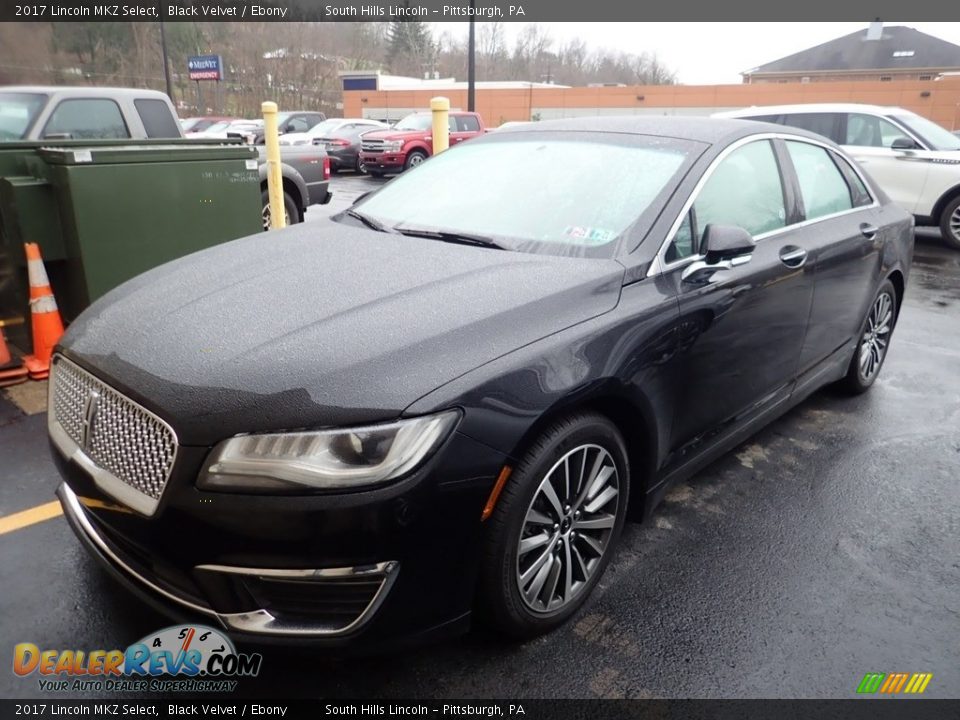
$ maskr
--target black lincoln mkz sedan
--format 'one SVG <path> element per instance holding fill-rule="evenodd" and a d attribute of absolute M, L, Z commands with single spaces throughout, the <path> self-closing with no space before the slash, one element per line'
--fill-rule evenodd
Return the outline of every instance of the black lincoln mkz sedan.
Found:
<path fill-rule="evenodd" d="M 139 276 L 97 301 L 70 328 L 58 350 L 51 378 L 49 432 L 64 481 L 58 492 L 71 526 L 93 553 L 134 591 L 172 613 L 217 622 L 238 638 L 360 646 L 462 631 L 474 615 L 506 635 L 523 638 L 554 629 L 579 609 L 605 571 L 625 521 L 647 516 L 672 482 L 688 476 L 827 383 L 865 392 L 880 373 L 901 304 L 912 255 L 912 223 L 836 145 L 804 131 L 746 121 L 684 118 L 545 121 L 485 136 L 443 153 L 328 220 L 239 240 L 180 259 Z"/>

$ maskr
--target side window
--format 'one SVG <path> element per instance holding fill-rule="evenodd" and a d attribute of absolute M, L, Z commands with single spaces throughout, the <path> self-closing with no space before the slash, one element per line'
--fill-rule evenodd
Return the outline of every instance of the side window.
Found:
<path fill-rule="evenodd" d="M 783 119 L 783 124 L 806 130 L 821 135 L 837 142 L 841 140 L 838 129 L 840 116 L 838 113 L 798 113 L 785 115 Z"/>
<path fill-rule="evenodd" d="M 865 185 L 861 178 L 846 159 L 831 151 L 831 157 L 844 176 L 850 189 L 854 207 L 860 207 L 867 206 L 873 203 L 874 199 Z"/>
<path fill-rule="evenodd" d="M 80 139 L 119 138 L 128 138 L 130 135 L 118 105 L 111 99 L 69 99 L 60 102 L 49 119 L 43 131 L 43 137 L 59 136 Z"/>
<path fill-rule="evenodd" d="M 786 145 L 798 178 L 805 209 L 806 219 L 810 220 L 853 208 L 851 191 L 841 172 L 832 160 L 829 152 L 824 148 L 807 143 L 787 140 Z"/>
<path fill-rule="evenodd" d="M 456 116 L 450 115 L 449 114 L 448 119 L 449 132 L 453 133 L 454 132 L 459 132 L 458 127 L 457 120 Z"/>
<path fill-rule="evenodd" d="M 760 122 L 767 122 L 777 124 L 782 124 L 782 115 L 759 115 L 757 116 L 752 116 L 744 119 L 748 119 Z"/>
<path fill-rule="evenodd" d="M 665 258 L 666 262 L 672 262 L 695 254 L 696 248 L 694 241 L 693 215 L 692 210 L 686 214 L 673 239 L 667 250 Z"/>
<path fill-rule="evenodd" d="M 752 235 L 759 235 L 785 226 L 786 213 L 783 189 L 779 168 L 770 141 L 755 141 L 738 148 L 720 162 L 702 188 L 693 206 L 699 238 L 709 224 L 736 225 L 746 230 Z"/>
<path fill-rule="evenodd" d="M 903 131 L 888 121 L 875 116 L 856 113 L 852 113 L 848 116 L 845 142 L 840 144 L 864 147 L 879 147 L 890 148 L 896 139 L 907 136 Z"/>
<path fill-rule="evenodd" d="M 459 118 L 460 131 L 469 132 L 478 132 L 480 129 L 479 120 L 474 116 L 470 115 L 466 115 Z"/>
<path fill-rule="evenodd" d="M 161 100 L 153 99 L 135 99 L 134 103 L 144 127 L 148 138 L 175 138 L 180 137 L 176 121 L 167 103 Z"/>
<path fill-rule="evenodd" d="M 291 118 L 286 122 L 286 127 L 291 128 L 285 132 L 305 132 L 310 129 L 310 125 L 304 117 L 299 115 Z"/>

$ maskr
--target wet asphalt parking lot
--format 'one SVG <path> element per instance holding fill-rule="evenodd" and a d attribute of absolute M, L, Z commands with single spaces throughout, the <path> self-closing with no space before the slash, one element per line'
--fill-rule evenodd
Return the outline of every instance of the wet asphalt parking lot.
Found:
<path fill-rule="evenodd" d="M 960 253 L 944 247 L 935 231 L 920 230 L 906 299 L 887 361 L 876 386 L 867 395 L 852 399 L 822 391 L 690 480 L 673 488 L 649 524 L 627 526 L 614 561 L 585 609 L 559 632 L 523 645 L 504 644 L 479 629 L 462 638 L 385 657 L 338 659 L 266 647 L 260 677 L 242 680 L 234 696 L 257 698 L 294 696 L 428 698 L 852 697 L 865 672 L 931 672 L 926 697 L 960 697 L 960 316 Z M 29 641 L 44 648 L 119 649 L 170 623 L 126 594 L 89 558 L 59 515 L 0 535 L 0 661 L 8 668 L 14 644 Z M 42 384 L 33 383 L 0 392 L 0 517 L 49 503 L 59 481 L 47 451 Z M 309 210 L 308 222 L 317 225 L 378 182 L 350 175 L 334 177 L 332 205 Z M 0 697 L 43 697 L 35 677 L 22 679 L 0 669 Z"/>

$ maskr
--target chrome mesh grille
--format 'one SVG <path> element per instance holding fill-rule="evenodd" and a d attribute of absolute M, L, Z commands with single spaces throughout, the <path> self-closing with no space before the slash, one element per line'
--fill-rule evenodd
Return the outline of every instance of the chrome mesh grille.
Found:
<path fill-rule="evenodd" d="M 170 476 L 177 449 L 177 440 L 171 428 L 147 410 L 64 358 L 57 356 L 54 362 L 51 375 L 50 410 L 62 429 L 92 462 L 125 484 L 154 500 L 158 500 Z M 85 439 L 89 399 L 93 393 L 99 395 Z"/>

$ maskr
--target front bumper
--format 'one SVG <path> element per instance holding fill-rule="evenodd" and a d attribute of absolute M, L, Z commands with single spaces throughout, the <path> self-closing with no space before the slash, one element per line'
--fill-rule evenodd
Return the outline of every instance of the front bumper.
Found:
<path fill-rule="evenodd" d="M 129 588 L 154 607 L 177 619 L 212 619 L 238 640 L 376 648 L 461 631 L 469 625 L 481 533 L 480 513 L 504 456 L 456 432 L 438 456 L 414 476 L 382 489 L 345 494 L 286 497 L 254 496 L 199 491 L 193 482 L 207 449 L 184 448 L 155 515 L 145 518 L 102 492 L 82 466 L 53 449 L 55 460 L 66 481 L 57 492 L 70 525 L 92 554 Z"/>
<path fill-rule="evenodd" d="M 406 157 L 403 153 L 380 153 L 360 152 L 360 161 L 365 167 L 367 171 L 388 172 L 398 172 L 403 170 L 405 165 Z"/>

